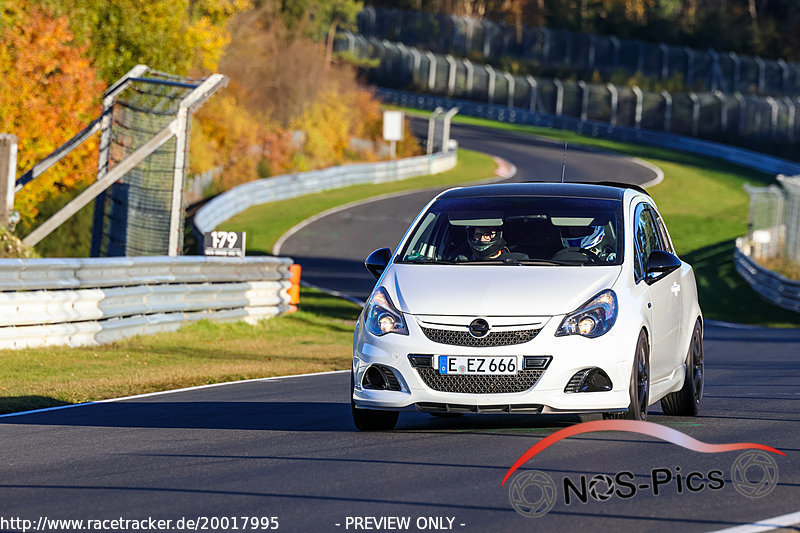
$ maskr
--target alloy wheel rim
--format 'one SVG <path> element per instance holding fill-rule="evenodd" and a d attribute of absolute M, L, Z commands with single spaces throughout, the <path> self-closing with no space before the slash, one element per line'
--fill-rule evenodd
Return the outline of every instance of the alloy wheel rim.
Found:
<path fill-rule="evenodd" d="M 647 408 L 648 386 L 649 380 L 648 381 L 647 356 L 646 344 L 643 340 L 640 345 L 637 361 L 637 389 L 638 403 L 640 411 L 640 418 L 645 419 Z"/>
<path fill-rule="evenodd" d="M 700 340 L 699 331 L 696 330 L 693 337 L 692 348 L 692 353 L 694 380 L 694 393 L 695 401 L 699 402 L 702 396 L 703 384 L 704 362 L 702 347 Z"/>

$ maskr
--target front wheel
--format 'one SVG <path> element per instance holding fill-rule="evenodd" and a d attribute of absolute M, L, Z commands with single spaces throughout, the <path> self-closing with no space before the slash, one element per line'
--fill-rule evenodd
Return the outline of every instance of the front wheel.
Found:
<path fill-rule="evenodd" d="M 361 431 L 382 431 L 394 429 L 400 413 L 396 411 L 386 411 L 357 408 L 353 399 L 354 385 L 354 372 L 351 367 L 350 390 L 351 410 L 354 423 L 357 429 Z"/>
<path fill-rule="evenodd" d="M 630 401 L 627 412 L 607 413 L 602 414 L 604 419 L 621 419 L 638 420 L 642 421 L 646 419 L 649 401 L 649 345 L 646 333 L 642 330 L 638 338 L 631 376 L 629 389 Z"/>
<path fill-rule="evenodd" d="M 699 414 L 704 387 L 704 358 L 702 332 L 702 326 L 698 318 L 694 328 L 687 356 L 684 386 L 678 391 L 668 394 L 660 401 L 664 414 L 671 416 L 695 416 Z"/>

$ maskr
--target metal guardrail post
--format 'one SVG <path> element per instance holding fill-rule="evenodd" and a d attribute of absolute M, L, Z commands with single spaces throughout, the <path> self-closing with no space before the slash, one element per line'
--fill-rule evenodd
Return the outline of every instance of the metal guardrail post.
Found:
<path fill-rule="evenodd" d="M 0 226 L 10 228 L 10 217 L 14 208 L 15 183 L 16 175 L 17 149 L 17 137 L 11 134 L 0 134 Z"/>
<path fill-rule="evenodd" d="M 757 55 L 754 59 L 758 67 L 758 94 L 764 94 L 765 90 L 766 69 L 766 65 L 764 60 Z"/>

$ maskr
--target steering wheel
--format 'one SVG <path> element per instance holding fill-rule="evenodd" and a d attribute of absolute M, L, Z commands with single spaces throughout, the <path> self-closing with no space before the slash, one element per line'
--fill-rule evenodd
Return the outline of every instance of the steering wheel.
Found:
<path fill-rule="evenodd" d="M 578 251 L 586 256 L 589 260 L 589 264 L 598 264 L 603 263 L 602 259 L 594 252 L 588 249 L 584 248 L 578 248 Z"/>
<path fill-rule="evenodd" d="M 580 261 L 580 259 L 573 254 L 581 254 L 581 256 L 587 259 L 589 264 L 602 264 L 603 262 L 601 258 L 594 252 L 588 249 L 575 247 L 569 247 L 559 250 L 553 257 L 554 260 L 563 260 Z"/>

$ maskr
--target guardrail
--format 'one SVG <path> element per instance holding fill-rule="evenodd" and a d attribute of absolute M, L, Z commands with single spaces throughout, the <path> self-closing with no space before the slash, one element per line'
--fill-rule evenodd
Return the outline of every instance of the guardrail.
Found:
<path fill-rule="evenodd" d="M 740 237 L 736 241 L 736 246 L 734 254 L 735 269 L 756 292 L 774 304 L 791 311 L 800 312 L 800 281 L 788 279 L 759 265 L 749 257 L 750 251 L 745 239 Z"/>
<path fill-rule="evenodd" d="M 277 176 L 258 180 L 235 187 L 216 197 L 200 208 L 194 217 L 194 225 L 197 231 L 204 233 L 211 231 L 224 221 L 237 214 L 253 206 L 261 204 L 352 185 L 396 181 L 422 175 L 439 173 L 452 169 L 457 164 L 457 151 L 451 151 L 378 163 L 364 163 L 340 166 L 321 170 Z"/>
<path fill-rule="evenodd" d="M 84 259 L 0 259 L 0 325 L 0 348 L 19 348 L 52 345 L 96 345 L 132 336 L 175 330 L 187 323 L 199 320 L 252 322 L 291 311 L 289 294 L 292 259 L 277 257 L 222 258 L 189 256 L 180 257 L 149 257 Z"/>

